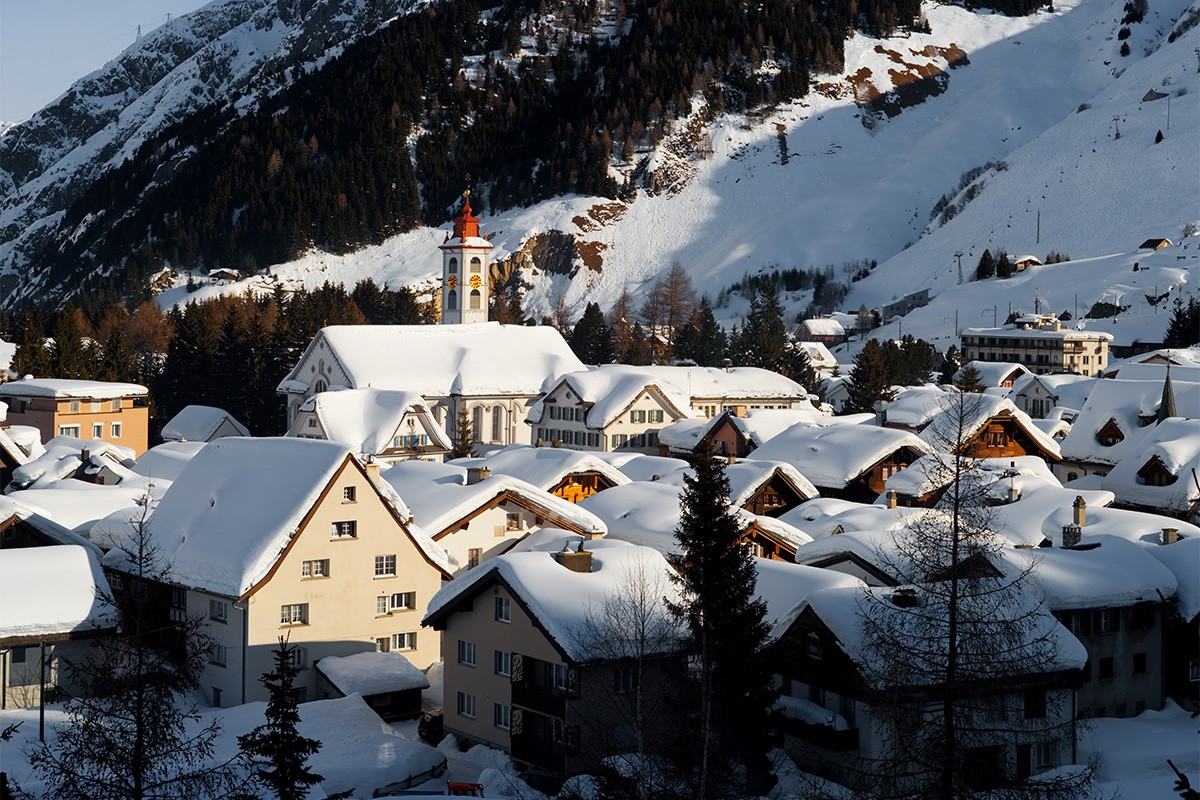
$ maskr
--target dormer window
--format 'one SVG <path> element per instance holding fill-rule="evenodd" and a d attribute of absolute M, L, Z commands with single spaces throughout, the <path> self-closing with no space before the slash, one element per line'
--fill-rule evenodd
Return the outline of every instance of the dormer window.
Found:
<path fill-rule="evenodd" d="M 1097 441 L 1104 447 L 1111 447 L 1123 441 L 1125 437 L 1114 419 L 1110 419 L 1096 434 Z"/>
<path fill-rule="evenodd" d="M 1178 476 L 1171 473 L 1162 462 L 1159 456 L 1155 455 L 1138 471 L 1137 475 L 1139 483 L 1149 486 L 1170 486 L 1178 480 Z"/>

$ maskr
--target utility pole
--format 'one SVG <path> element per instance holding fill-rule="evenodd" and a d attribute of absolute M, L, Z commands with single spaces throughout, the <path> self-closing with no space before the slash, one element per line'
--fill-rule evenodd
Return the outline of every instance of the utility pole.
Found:
<path fill-rule="evenodd" d="M 1036 243 L 1040 245 L 1040 207 L 1037 212 L 1036 235 Z M 1169 129 L 1169 122 L 1168 127 Z"/>
<path fill-rule="evenodd" d="M 142 34 L 142 26 L 139 24 L 136 31 L 136 41 L 140 41 Z"/>
<path fill-rule="evenodd" d="M 1167 122 L 1166 127 L 1169 132 L 1170 128 L 1170 122 L 1171 100 L 1171 96 L 1168 92 L 1167 101 L 1168 99 L 1167 108 Z"/>
<path fill-rule="evenodd" d="M 963 282 L 963 275 L 961 263 L 961 259 L 964 254 L 963 251 L 955 251 L 954 256 L 957 260 L 958 266 L 958 270 L 957 281 L 960 286 Z"/>
<path fill-rule="evenodd" d="M 1115 130 L 1114 140 L 1120 140 L 1119 121 L 1119 115 L 1114 115 L 1113 119 Z"/>

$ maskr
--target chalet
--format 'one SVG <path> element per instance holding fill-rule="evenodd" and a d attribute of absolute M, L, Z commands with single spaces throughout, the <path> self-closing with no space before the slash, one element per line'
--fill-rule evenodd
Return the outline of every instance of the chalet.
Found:
<path fill-rule="evenodd" d="M 1038 456 L 1050 463 L 1060 461 L 1061 457 L 1058 443 L 1039 429 L 1025 413 L 1021 411 L 1008 399 L 989 395 L 948 396 L 943 401 L 943 411 L 921 432 L 920 437 L 930 448 L 979 459 L 986 458 L 1009 458 L 1028 455 Z"/>
<path fill-rule="evenodd" d="M 169 420 L 162 430 L 163 441 L 176 441 L 207 442 L 227 436 L 250 436 L 249 431 L 228 412 L 218 408 L 200 405 L 188 405 Z"/>
<path fill-rule="evenodd" d="M 422 691 L 431 685 L 425 673 L 413 666 L 402 653 L 394 651 L 382 652 L 364 652 L 346 656 L 325 656 L 314 665 L 317 677 L 317 698 L 332 699 L 356 693 L 361 695 L 365 703 L 386 722 L 415 718 L 422 714 Z"/>
<path fill-rule="evenodd" d="M 1021 272 L 1033 266 L 1040 266 L 1044 263 L 1034 255 L 1023 255 L 1014 258 L 1012 262 L 1013 268 L 1015 272 Z"/>
<path fill-rule="evenodd" d="M 803 351 L 807 354 L 810 364 L 819 378 L 829 377 L 835 374 L 839 368 L 839 363 L 823 342 L 817 341 L 793 341 L 792 346 L 793 350 Z M 817 387 L 807 387 L 810 391 L 814 391 Z"/>
<path fill-rule="evenodd" d="M 917 387 L 906 387 L 898 391 L 895 397 L 883 410 L 883 426 L 918 433 L 926 427 L 937 414 L 941 413 L 946 394 L 946 389 L 933 383 Z"/>
<path fill-rule="evenodd" d="M 665 558 L 653 550 L 613 540 L 588 541 L 566 536 L 545 549 L 506 553 L 447 584 L 431 603 L 423 624 L 443 633 L 444 729 L 466 744 L 483 743 L 508 753 L 517 763 L 563 776 L 594 769 L 604 757 L 632 751 L 638 733 L 651 743 L 670 734 L 662 728 L 669 691 L 685 668 L 681 631 L 666 613 L 665 601 L 678 602 L 678 589 Z M 604 625 L 604 606 L 616 601 L 631 575 L 643 575 L 661 590 L 654 595 L 653 624 L 661 633 L 638 659 L 628 632 Z M 632 701 L 640 694 L 648 727 L 640 732 L 635 726 Z"/>
<path fill-rule="evenodd" d="M 732 462 L 726 469 L 726 476 L 730 484 L 730 504 L 757 516 L 777 517 L 820 494 L 815 486 L 791 464 L 757 459 Z"/>
<path fill-rule="evenodd" d="M 886 483 L 885 497 L 889 503 L 901 506 L 930 508 L 936 506 L 953 483 L 955 471 L 954 458 L 948 454 L 938 453 L 924 456 L 890 477 Z M 971 472 L 971 480 L 985 483 L 989 502 L 998 505 L 1017 501 L 1024 486 L 1031 481 L 1041 482 L 1057 488 L 1061 485 L 1040 456 L 1017 456 L 1009 458 L 966 459 L 963 466 Z"/>
<path fill-rule="evenodd" d="M 146 388 L 135 384 L 61 379 L 27 379 L 0 384 L 0 400 L 8 404 L 8 424 L 28 425 L 39 429 L 43 442 L 58 436 L 96 439 L 132 449 L 137 456 L 148 448 L 148 393 Z"/>
<path fill-rule="evenodd" d="M 454 465 L 469 470 L 475 468 L 485 469 L 493 473 L 511 476 L 569 502 L 575 503 L 598 492 L 628 483 L 630 479 L 612 465 L 589 453 L 571 449 L 543 447 L 535 448 L 517 445 L 512 445 L 482 457 L 455 461 Z"/>
<path fill-rule="evenodd" d="M 237 270 L 229 268 L 220 268 L 209 271 L 208 276 L 209 283 L 216 285 L 223 285 L 227 283 L 233 283 L 241 280 L 243 276 L 241 272 Z"/>
<path fill-rule="evenodd" d="M 531 443 L 528 430 L 521 424 L 529 409 L 555 376 L 584 369 L 582 364 L 555 329 L 547 326 L 528 327 L 487 322 L 481 324 L 392 326 L 386 325 L 327 326 L 318 332 L 296 364 L 276 389 L 287 399 L 287 423 L 290 429 L 303 403 L 312 395 L 330 390 L 374 388 L 412 392 L 421 397 L 445 431 L 453 436 L 458 418 L 463 413 L 472 423 L 474 441 L 489 444 Z"/>
<path fill-rule="evenodd" d="M 708 420 L 685 419 L 668 426 L 659 432 L 660 454 L 685 456 L 698 450 L 701 442 L 710 443 L 716 455 L 744 458 L 761 444 L 794 424 L 801 423 L 819 424 L 829 419 L 828 409 L 822 410 L 805 404 L 789 409 L 753 409 L 740 416 L 728 410 Z"/>
<path fill-rule="evenodd" d="M 1067 373 L 1041 375 L 1027 374 L 1014 380 L 1008 396 L 1018 408 L 1035 420 L 1047 418 L 1053 408 L 1062 407 L 1076 411 L 1082 408 L 1088 393 L 1096 379 Z"/>
<path fill-rule="evenodd" d="M 1200 488 L 1193 476 L 1200 470 L 1200 420 L 1171 417 L 1155 424 L 1101 480 L 1101 485 L 1116 496 L 1116 506 L 1166 514 L 1194 522 L 1200 519 Z"/>
<path fill-rule="evenodd" d="M 781 461 L 790 464 L 806 476 L 823 496 L 866 502 L 870 502 L 883 492 L 886 479 L 932 449 L 916 435 L 909 432 L 866 425 L 834 424 L 827 426 L 796 425 L 781 433 L 754 451 L 749 460 Z"/>
<path fill-rule="evenodd" d="M 998 387 L 1008 389 L 1019 379 L 1032 373 L 1023 364 L 1007 362 L 995 362 L 972 360 L 963 365 L 954 377 L 955 383 L 961 380 L 965 370 L 969 367 L 973 367 L 979 375 L 979 382 L 985 388 L 991 388 Z"/>
<path fill-rule="evenodd" d="M 208 443 L 187 465 L 172 484 L 145 525 L 171 570 L 161 583 L 166 599 L 163 624 L 184 617 L 203 617 L 214 646 L 199 686 L 213 706 L 222 707 L 266 699 L 267 691 L 256 678 L 273 667 L 273 649 L 282 635 L 299 648 L 296 656 L 302 669 L 296 683 L 301 700 L 314 698 L 318 683 L 312 664 L 327 656 L 346 656 L 368 651 L 401 651 L 418 666 L 425 667 L 439 657 L 440 643 L 419 633 L 419 621 L 429 601 L 450 574 L 445 552 L 410 521 L 411 514 L 388 484 L 377 477 L 377 467 L 364 467 L 343 444 L 293 439 L 253 439 L 233 437 Z M 105 569 L 128 579 L 128 554 L 116 548 L 105 555 Z"/>
<path fill-rule="evenodd" d="M 963 330 L 961 345 L 964 358 L 972 361 L 1018 363 L 1035 373 L 1073 372 L 1087 376 L 1095 376 L 1103 373 L 1108 361 L 1108 348 L 1113 334 L 1099 331 L 1067 329 L 1055 315 L 1028 315 L 1017 319 L 1013 326 L 994 328 L 967 328 Z"/>
<path fill-rule="evenodd" d="M 1173 246 L 1172 240 L 1165 238 L 1160 238 L 1152 237 L 1142 242 L 1139 246 L 1139 250 L 1158 250 L 1167 247 Z"/>
<path fill-rule="evenodd" d="M 849 339 L 849 335 L 841 323 L 835 319 L 818 317 L 801 321 L 793 331 L 792 336 L 797 342 L 817 342 L 827 345 L 834 345 L 843 344 Z"/>
<path fill-rule="evenodd" d="M 388 465 L 406 459 L 441 460 L 453 447 L 450 438 L 434 418 L 425 401 L 415 393 L 383 389 L 366 388 L 323 392 L 313 395 L 302 403 L 286 436 L 339 442 L 349 446 L 358 458 L 365 461 L 376 460 Z"/>
<path fill-rule="evenodd" d="M 97 485 L 114 485 L 133 475 L 131 468 L 135 463 L 132 450 L 100 440 L 81 440 L 75 437 L 59 436 L 48 441 L 42 453 L 13 470 L 10 485 L 11 491 L 33 488 L 49 488 L 58 482 L 69 479 Z"/>
<path fill-rule="evenodd" d="M 47 546 L 4 547 L 0 566 L 0 709 L 34 706 L 79 692 L 67 663 L 86 658 L 91 638 L 113 634 L 117 625 L 116 610 L 108 599 L 111 592 L 99 564 L 99 550 L 91 545 L 59 544 Z"/>
<path fill-rule="evenodd" d="M 100 555 L 100 548 L 93 544 L 89 540 L 49 518 L 39 511 L 12 497 L 0 497 L 0 550 L 33 547 L 43 547 L 61 545 L 76 545 L 95 551 L 96 556 Z"/>
<path fill-rule="evenodd" d="M 400 463 L 383 472 L 383 477 L 406 501 L 416 522 L 447 554 L 451 571 L 456 575 L 507 551 L 520 541 L 544 528 L 554 528 L 590 539 L 604 537 L 606 530 L 603 522 L 584 508 L 510 476 L 492 473 L 486 468 L 469 468 L 410 461 Z"/>

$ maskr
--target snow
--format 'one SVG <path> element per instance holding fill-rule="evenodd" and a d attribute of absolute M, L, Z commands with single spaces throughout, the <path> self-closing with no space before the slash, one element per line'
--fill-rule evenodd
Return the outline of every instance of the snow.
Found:
<path fill-rule="evenodd" d="M 420 432 L 429 435 L 433 446 L 449 450 L 453 445 L 429 413 L 427 405 L 420 395 L 413 392 L 371 388 L 316 393 L 301 405 L 300 411 L 314 411 L 327 440 L 348 444 L 360 457 L 379 453 L 393 446 L 393 438 L 404 435 L 399 429 L 405 417 L 410 414 L 423 416 L 425 420 Z"/>
<path fill-rule="evenodd" d="M 756 597 L 766 603 L 767 609 L 765 620 L 771 629 L 770 640 L 774 641 L 784 634 L 794 621 L 799 612 L 802 601 L 810 592 L 833 587 L 860 588 L 866 585 L 857 578 L 834 571 L 774 560 L 755 559 L 756 575 Z"/>
<path fill-rule="evenodd" d="M 806 402 L 794 408 L 784 409 L 747 409 L 744 416 L 736 416 L 732 414 L 720 414 L 708 420 L 688 419 L 680 420 L 659 430 L 659 441 L 676 452 L 692 451 L 702 438 L 708 434 L 722 418 L 728 420 L 755 448 L 797 423 L 819 424 L 832 422 L 827 409 L 823 411 Z"/>
<path fill-rule="evenodd" d="M 294 370 L 280 383 L 280 391 L 299 385 L 308 387 L 313 377 L 299 374 L 299 370 L 313 362 L 322 345 L 350 379 L 347 388 L 372 388 L 411 391 L 427 399 L 463 395 L 537 395 L 557 375 L 584 369 L 557 331 L 549 326 L 527 327 L 490 322 L 472 325 L 354 325 L 325 327 L 316 335 Z"/>
<path fill-rule="evenodd" d="M 886 409 L 886 419 L 889 424 L 914 429 L 923 428 L 939 411 L 947 390 L 937 385 L 927 384 L 919 387 L 907 387 L 899 392 L 893 401 L 889 403 Z"/>
<path fill-rule="evenodd" d="M 161 431 L 163 440 L 205 442 L 226 422 L 234 428 L 239 436 L 249 436 L 248 430 L 225 410 L 203 405 L 187 405 L 170 420 L 166 424 Z"/>
<path fill-rule="evenodd" d="M 1060 483 L 1040 457 L 1034 456 L 1020 456 L 1011 458 L 963 459 L 963 468 L 969 471 L 972 479 L 992 484 L 988 494 L 999 501 L 1006 501 L 1009 482 L 1000 480 L 1012 477 L 1014 488 L 1024 489 L 1031 478 L 1039 480 L 1055 487 L 1061 487 Z M 953 480 L 954 458 L 944 454 L 930 454 L 920 458 L 887 479 L 884 494 L 877 498 L 876 503 L 886 502 L 886 490 L 894 490 L 900 496 L 919 497 L 948 485 Z"/>
<path fill-rule="evenodd" d="M 1096 381 L 1072 426 L 1071 431 L 1061 443 L 1063 459 L 1095 464 L 1113 466 L 1128 454 L 1140 450 L 1140 440 L 1154 429 L 1141 423 L 1141 419 L 1155 417 L 1162 395 L 1163 381 L 1135 381 L 1118 379 Z M 1194 413 L 1200 406 L 1200 384 L 1173 380 L 1172 384 L 1177 412 Z M 1114 421 L 1125 438 L 1115 445 L 1107 446 L 1100 443 L 1097 436 L 1110 420 Z"/>
<path fill-rule="evenodd" d="M 60 545 L 77 545 L 93 551 L 99 557 L 100 549 L 86 538 L 51 519 L 39 510 L 30 506 L 11 496 L 0 496 L 0 526 L 15 518 L 34 529 L 43 536 Z"/>
<path fill-rule="evenodd" d="M 593 429 L 603 429 L 625 412 L 633 402 L 653 388 L 658 390 L 667 404 L 667 411 L 674 418 L 695 416 L 691 409 L 691 396 L 679 380 L 687 370 L 683 368 L 661 367 L 643 367 L 620 364 L 610 364 L 562 375 L 546 394 L 553 394 L 559 385 L 565 385 L 586 409 L 586 426 Z M 544 419 L 545 400 L 545 396 L 533 404 L 525 420 L 530 424 L 536 425 Z"/>
<path fill-rule="evenodd" d="M 816 487 L 843 488 L 876 463 L 902 447 L 907 447 L 919 453 L 929 452 L 931 448 L 911 432 L 868 425 L 844 425 L 814 426 L 798 424 L 777 435 L 750 454 L 747 460 L 769 460 L 790 463 L 805 475 Z"/>
<path fill-rule="evenodd" d="M 978 373 L 980 384 L 985 387 L 997 387 L 1029 372 L 1023 364 L 1012 362 L 989 362 L 972 360 L 963 365 L 953 378 L 956 382 L 960 380 L 965 370 L 969 367 L 974 367 Z M 964 329 L 963 334 L 978 334 L 984 331 L 996 332 L 1005 329 Z M 1043 333 L 1041 332 L 1029 331 L 1024 333 Z"/>
<path fill-rule="evenodd" d="M 191 459 L 205 447 L 206 441 L 167 442 L 149 449 L 138 458 L 132 469 L 136 474 L 160 481 L 173 481 Z"/>
<path fill-rule="evenodd" d="M 1081 737 L 1080 763 L 1086 763 L 1092 756 L 1097 759 L 1097 789 L 1101 796 L 1120 796 L 1128 798 L 1173 798 L 1178 795 L 1170 789 L 1177 779 L 1166 762 L 1168 758 L 1191 779 L 1191 785 L 1195 788 L 1200 770 L 1200 752 L 1196 747 L 1196 717 L 1169 699 L 1165 706 L 1161 711 L 1147 710 L 1133 718 L 1098 718 L 1089 721 L 1090 734 Z"/>
<path fill-rule="evenodd" d="M 1148 553 L 1173 572 L 1177 582 L 1177 594 L 1178 610 L 1185 621 L 1190 621 L 1200 614 L 1200 536 L 1192 535 L 1168 545 L 1147 545 Z"/>
<path fill-rule="evenodd" d="M 68 436 L 57 436 L 48 441 L 42 454 L 28 461 L 13 471 L 12 484 L 23 489 L 31 488 L 36 489 L 51 488 L 57 483 L 72 476 L 82 467 L 93 469 L 105 467 L 115 472 L 123 478 L 131 476 L 135 453 L 132 449 L 97 439 L 86 440 Z M 85 450 L 89 455 L 85 466 L 83 457 Z"/>
<path fill-rule="evenodd" d="M 849 726 L 844 717 L 828 710 L 812 701 L 781 694 L 776 700 L 775 707 L 784 717 L 801 721 L 811 725 L 816 725 L 828 727 L 834 730 L 849 730 Z"/>
<path fill-rule="evenodd" d="M 0 377 L 7 378 L 17 350 L 17 344 L 8 342 L 0 338 Z M 4 134 L 0 131 L 0 137 Z M 0 415 L 0 421 L 4 418 Z M 0 122 L 0 127 L 4 124 Z"/>
<path fill-rule="evenodd" d="M 1200 501 L 1200 489 L 1193 477 L 1200 468 L 1200 419 L 1168 418 L 1151 427 L 1101 481 L 1101 485 L 1115 494 L 1119 502 L 1160 510 L 1188 511 Z M 1155 459 L 1177 480 L 1168 486 L 1151 485 L 1138 475 L 1139 471 Z"/>
<path fill-rule="evenodd" d="M 130 383 L 108 382 L 66 379 L 32 378 L 0 384 L 0 397 L 41 397 L 94 399 L 99 400 L 132 397 L 143 397 L 149 394 L 146 387 Z"/>
<path fill-rule="evenodd" d="M 777 476 L 790 483 L 805 500 L 815 498 L 819 493 L 815 486 L 791 464 L 757 459 L 748 459 L 729 464 L 725 470 L 730 486 L 730 501 L 732 506 L 739 507 L 747 503 L 762 486 Z"/>
<path fill-rule="evenodd" d="M 109 589 L 100 567 L 98 554 L 92 549 L 75 545 L 3 549 L 0 559 L 0 640 L 24 637 L 59 637 L 74 632 L 109 628 L 115 626 L 115 609 L 107 599 Z"/>
<path fill-rule="evenodd" d="M 415 667 L 400 652 L 365 652 L 342 657 L 328 656 L 319 660 L 315 666 L 343 695 L 358 694 L 367 696 L 381 693 L 430 688 L 430 682 L 424 673 Z"/>
<path fill-rule="evenodd" d="M 522 445 L 511 445 L 480 458 L 459 459 L 450 463 L 461 468 L 481 467 L 488 468 L 494 473 L 509 475 L 545 491 L 549 490 L 564 480 L 568 475 L 595 472 L 614 485 L 623 485 L 631 481 L 623 473 L 605 461 L 589 453 L 566 448 L 538 448 Z"/>
<path fill-rule="evenodd" d="M 1057 460 L 1060 456 L 1059 443 L 1036 426 L 1028 415 L 1019 409 L 1007 398 L 983 394 L 971 396 L 960 401 L 957 395 L 953 396 L 947 395 L 941 401 L 942 413 L 934 416 L 930 423 L 919 435 L 931 448 L 945 449 L 952 446 L 957 446 L 960 435 L 964 442 L 974 437 L 990 419 L 1006 413 L 1015 419 L 1018 426 L 1039 446 L 1048 454 Z"/>
<path fill-rule="evenodd" d="M 610 539 L 583 542 L 585 549 L 592 551 L 593 569 L 588 573 L 573 572 L 555 560 L 552 552 L 543 550 L 512 552 L 494 557 L 445 585 L 430 601 L 423 625 L 429 625 L 451 611 L 458 599 L 471 596 L 474 589 L 493 579 L 501 580 L 521 599 L 558 649 L 570 660 L 579 663 L 600 657 L 613 657 L 608 647 L 602 656 L 595 651 L 591 638 L 598 634 L 588 626 L 603 606 L 622 596 L 626 583 L 644 574 L 653 583 L 667 602 L 680 603 L 679 588 L 669 579 L 673 572 L 664 557 L 656 550 Z M 575 551 L 581 539 L 569 536 L 555 551 L 565 544 Z"/>

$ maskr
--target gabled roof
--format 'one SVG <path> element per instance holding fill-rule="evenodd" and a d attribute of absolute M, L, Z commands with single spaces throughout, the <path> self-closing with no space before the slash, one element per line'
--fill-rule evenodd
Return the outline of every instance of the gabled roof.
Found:
<path fill-rule="evenodd" d="M 0 641 L 43 638 L 61 638 L 116 627 L 116 611 L 108 600 L 109 588 L 100 568 L 98 555 L 91 549 L 74 545 L 5 549 L 0 560 Z"/>
<path fill-rule="evenodd" d="M 931 452 L 931 448 L 911 432 L 868 425 L 840 425 L 818 426 L 798 424 L 779 434 L 753 452 L 746 460 L 769 460 L 790 463 L 805 475 L 817 487 L 844 488 L 880 461 L 902 448 L 909 448 L 919 453 Z"/>
<path fill-rule="evenodd" d="M 791 344 L 793 348 L 805 351 L 808 355 L 811 364 L 814 369 L 832 371 L 838 368 L 837 359 L 823 342 L 806 342 L 802 341 Z M 811 390 L 817 387 L 807 387 Z"/>
<path fill-rule="evenodd" d="M 431 415 L 427 404 L 419 394 L 405 391 L 369 388 L 321 392 L 306 399 L 299 410 L 314 413 L 327 440 L 346 444 L 360 457 L 377 454 L 391 448 L 394 437 L 406 435 L 400 428 L 405 416 L 411 413 L 421 419 L 422 423 L 413 433 L 429 435 L 433 447 L 449 451 L 453 445 Z"/>
<path fill-rule="evenodd" d="M 725 422 L 735 427 L 744 438 L 756 448 L 796 423 L 823 424 L 834 424 L 834 417 L 804 402 L 798 407 L 786 409 L 747 409 L 744 416 L 737 416 L 727 411 L 708 420 L 682 420 L 659 431 L 659 441 L 676 451 L 691 450 L 704 438 Z"/>
<path fill-rule="evenodd" d="M 1143 426 L 1140 420 L 1155 417 L 1162 394 L 1163 381 L 1161 376 L 1158 380 L 1137 381 L 1118 379 L 1096 381 L 1069 433 L 1062 443 L 1061 451 L 1064 458 L 1077 461 L 1111 465 L 1115 465 L 1127 455 L 1139 449 L 1141 439 L 1150 433 L 1154 426 Z M 1177 409 L 1183 410 L 1200 408 L 1200 383 L 1177 381 L 1173 373 L 1172 382 Z M 1118 444 L 1106 448 L 1097 439 L 1097 435 L 1111 420 L 1115 421 L 1126 438 Z"/>
<path fill-rule="evenodd" d="M 620 470 L 591 453 L 566 448 L 532 447 L 524 445 L 511 445 L 478 458 L 458 459 L 451 462 L 454 466 L 464 468 L 481 467 L 516 478 L 547 492 L 563 481 L 568 475 L 592 472 L 600 475 L 614 485 L 622 485 L 631 481 Z"/>
<path fill-rule="evenodd" d="M 12 484 L 21 488 L 49 488 L 59 481 L 72 477 L 81 468 L 106 466 L 125 477 L 134 463 L 134 450 L 97 439 L 86 440 L 68 436 L 56 436 L 46 443 L 44 452 L 39 456 L 30 460 L 13 471 Z M 84 463 L 83 454 L 85 450 L 89 453 L 88 463 Z"/>
<path fill-rule="evenodd" d="M 833 318 L 824 317 L 803 320 L 799 323 L 795 335 L 801 335 L 805 334 L 813 336 L 836 337 L 846 336 L 846 331 L 842 324 Z"/>
<path fill-rule="evenodd" d="M 730 504 L 739 507 L 750 501 L 753 495 L 768 482 L 777 479 L 785 481 L 806 501 L 819 495 L 817 488 L 791 464 L 785 462 L 754 459 L 747 459 L 730 464 L 726 468 L 726 474 L 730 484 Z"/>
<path fill-rule="evenodd" d="M 201 405 L 187 405 L 162 428 L 162 439 L 170 441 L 180 441 L 207 442 L 226 421 L 234 428 L 239 436 L 250 436 L 249 431 L 228 412 L 223 409 Z"/>
<path fill-rule="evenodd" d="M 593 553 L 593 570 L 588 573 L 573 572 L 557 562 L 551 550 L 526 550 L 502 554 L 488 560 L 445 585 L 430 601 L 423 625 L 440 626 L 467 601 L 496 583 L 506 587 L 564 659 L 575 664 L 618 658 L 612 639 L 600 643 L 603 631 L 596 629 L 595 620 L 600 619 L 604 607 L 627 593 L 628 582 L 644 576 L 652 583 L 652 596 L 680 603 L 679 587 L 670 579 L 674 573 L 664 557 L 653 549 L 613 540 L 586 541 L 583 546 Z M 680 627 L 679 638 L 668 641 L 661 653 L 676 652 L 683 633 Z M 574 551 L 579 543 L 578 537 L 564 537 L 553 550 L 561 549 L 563 541 Z M 663 605 L 661 611 L 663 624 L 672 625 Z"/>
<path fill-rule="evenodd" d="M 165 564 L 170 564 L 169 582 L 230 597 L 245 597 L 265 579 L 330 484 L 343 469 L 362 469 L 344 445 L 315 440 L 226 437 L 207 444 L 187 465 L 163 497 L 147 523 Z M 402 524 L 409 511 L 387 484 L 375 486 L 382 501 L 395 513 L 398 523 L 433 567 L 448 575 L 446 553 L 414 525 Z M 120 569 L 127 567 L 125 555 L 117 548 L 106 555 L 105 566 Z"/>
<path fill-rule="evenodd" d="M 158 481 L 173 481 L 192 458 L 205 447 L 206 441 L 188 441 L 186 442 L 166 442 L 149 449 L 138 458 L 131 470 L 137 474 Z"/>
<path fill-rule="evenodd" d="M 970 471 L 970 478 L 991 485 L 987 493 L 997 502 L 1005 501 L 1010 480 L 1019 491 L 1035 480 L 1057 488 L 1062 486 L 1041 457 L 1033 455 L 979 459 L 963 459 L 965 468 Z M 944 488 L 952 482 L 954 471 L 954 457 L 948 454 L 936 453 L 923 456 L 888 478 L 885 484 L 887 490 L 894 490 L 901 496 L 921 497 Z M 886 491 L 875 502 L 886 503 Z"/>
<path fill-rule="evenodd" d="M 1157 509 L 1183 511 L 1200 501 L 1200 488 L 1197 484 L 1195 476 L 1200 473 L 1200 419 L 1185 419 L 1176 417 L 1148 426 L 1148 430 L 1101 481 L 1102 486 L 1115 494 L 1119 502 Z M 1164 470 L 1177 480 L 1166 486 L 1148 485 L 1139 473 L 1155 458 Z"/>
<path fill-rule="evenodd" d="M 981 361 L 972 360 L 963 365 L 953 378 L 956 382 L 960 380 L 965 370 L 969 367 L 974 367 L 978 373 L 980 382 L 984 387 L 998 387 L 1009 381 L 1014 381 L 1023 375 L 1029 374 L 1029 370 L 1023 365 L 1015 362 L 1003 362 Z"/>
<path fill-rule="evenodd" d="M 101 553 L 101 549 L 84 537 L 51 519 L 40 511 L 11 496 L 0 496 L 0 530 L 4 529 L 10 521 L 18 521 L 28 526 L 55 545 L 76 545 L 92 551 L 98 557 Z"/>
<path fill-rule="evenodd" d="M 933 383 L 918 387 L 906 387 L 899 392 L 893 401 L 888 404 L 886 411 L 886 420 L 889 425 L 901 426 L 906 428 L 919 429 L 923 427 L 941 411 L 941 403 L 946 393 L 946 389 Z"/>
<path fill-rule="evenodd" d="M 295 367 L 279 384 L 278 392 L 305 391 L 311 384 L 311 375 L 298 372 L 311 363 L 318 349 L 338 364 L 350 380 L 347 388 L 373 387 L 415 392 L 425 398 L 446 397 L 453 394 L 537 396 L 556 375 L 583 369 L 583 363 L 576 357 L 560 334 L 551 326 L 502 325 L 490 322 L 466 325 L 359 325 L 327 326 L 318 332 Z"/>
<path fill-rule="evenodd" d="M 632 403 L 645 393 L 657 396 L 672 419 L 691 417 L 690 398 L 686 391 L 665 375 L 649 372 L 650 368 L 615 364 L 596 367 L 560 376 L 546 394 L 532 405 L 526 419 L 529 424 L 537 424 L 550 419 L 545 411 L 547 398 L 563 385 L 586 406 L 586 427 L 596 430 L 603 429 L 627 411 Z"/>
<path fill-rule="evenodd" d="M 1034 384 L 1038 384 L 1049 394 L 1056 399 L 1056 405 L 1077 410 L 1082 407 L 1092 386 L 1099 378 L 1079 375 L 1072 373 L 1059 373 L 1040 375 L 1029 373 L 1015 379 L 1007 395 L 1010 399 L 1031 390 Z"/>
<path fill-rule="evenodd" d="M 963 442 L 969 441 L 977 435 L 989 421 L 996 417 L 1007 416 L 1013 418 L 1017 426 L 1050 457 L 1058 460 L 1061 456 L 1058 442 L 1040 430 L 1026 413 L 1018 409 L 1009 399 L 985 394 L 970 395 L 961 399 L 956 392 L 941 399 L 942 413 L 936 415 L 925 429 L 921 432 L 920 437 L 930 448 L 939 448 L 956 443 L 961 429 Z M 961 412 L 963 419 L 958 418 Z"/>
<path fill-rule="evenodd" d="M 1164 366 L 1168 363 L 1175 367 L 1183 367 L 1200 368 L 1200 344 L 1185 348 L 1163 348 L 1151 351 L 1120 360 L 1110 362 L 1104 373 L 1108 377 L 1116 376 L 1120 370 L 1128 366 L 1137 365 L 1160 365 Z M 1177 372 L 1176 378 L 1180 377 Z"/>

